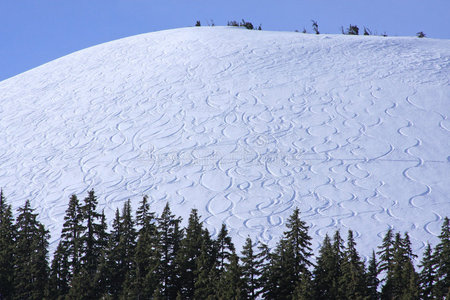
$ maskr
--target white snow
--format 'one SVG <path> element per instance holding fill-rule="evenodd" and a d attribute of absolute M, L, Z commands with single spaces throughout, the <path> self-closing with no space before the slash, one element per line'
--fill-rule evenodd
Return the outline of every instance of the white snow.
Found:
<path fill-rule="evenodd" d="M 239 248 L 247 236 L 274 245 L 285 228 L 285 221 L 296 205 L 301 209 L 303 218 L 310 226 L 316 250 L 327 231 L 354 229 L 361 253 L 368 256 L 389 227 L 410 233 L 415 251 L 420 255 L 426 242 L 436 243 L 443 217 L 450 214 L 450 41 L 403 37 L 345 36 L 256 31 L 217 27 L 201 27 L 163 31 L 126 38 L 76 52 L 4 81 L 0 82 L 0 185 L 15 209 L 30 198 L 42 222 L 51 229 L 53 248 L 59 235 L 69 197 L 73 192 L 84 199 L 87 190 L 94 188 L 110 221 L 115 209 L 130 197 L 135 208 L 144 194 L 149 195 L 153 209 L 159 212 L 168 200 L 175 214 L 187 217 L 191 209 L 196 207 L 213 233 L 225 222 Z"/>

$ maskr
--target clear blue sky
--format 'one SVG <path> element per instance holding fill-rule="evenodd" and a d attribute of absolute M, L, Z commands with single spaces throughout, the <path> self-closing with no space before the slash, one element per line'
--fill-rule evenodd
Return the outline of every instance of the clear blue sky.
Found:
<path fill-rule="evenodd" d="M 290 31 L 306 29 L 311 32 L 311 19 L 318 21 L 319 29 L 322 33 L 340 33 L 340 27 L 355 23 L 360 27 L 366 26 L 373 31 L 395 36 L 414 36 L 418 31 L 422 31 L 432 38 L 450 39 L 450 0 L 286 0 L 230 0 L 224 1 L 204 0 L 0 0 L 0 81 L 67 54 L 90 46 L 124 37 L 142 33 L 180 27 L 193 26 L 197 19 L 205 25 L 212 20 L 218 25 L 225 25 L 228 20 L 239 20 L 243 18 L 257 25 L 262 24 L 262 30 Z"/>

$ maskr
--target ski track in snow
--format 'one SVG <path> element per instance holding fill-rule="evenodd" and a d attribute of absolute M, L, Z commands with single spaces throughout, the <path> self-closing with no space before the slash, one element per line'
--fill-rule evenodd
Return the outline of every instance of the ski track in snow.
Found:
<path fill-rule="evenodd" d="M 167 201 L 174 212 L 186 219 L 191 209 L 196 207 L 213 234 L 225 222 L 238 247 L 249 236 L 273 246 L 285 228 L 285 223 L 293 208 L 299 206 L 304 220 L 310 225 L 316 251 L 326 233 L 353 228 L 362 253 L 367 256 L 379 243 L 387 228 L 409 232 L 416 252 L 420 255 L 426 242 L 436 243 L 443 217 L 450 214 L 450 41 L 408 38 L 360 37 L 250 31 L 218 27 L 178 29 L 136 36 L 85 49 L 54 61 L 0 83 L 0 185 L 15 209 L 30 198 L 42 222 L 51 229 L 53 249 L 59 236 L 69 196 L 74 192 L 82 199 L 91 187 L 97 191 L 100 209 L 104 209 L 110 221 L 116 208 L 130 197 L 135 209 L 144 194 L 150 196 L 152 208 L 159 213 Z"/>

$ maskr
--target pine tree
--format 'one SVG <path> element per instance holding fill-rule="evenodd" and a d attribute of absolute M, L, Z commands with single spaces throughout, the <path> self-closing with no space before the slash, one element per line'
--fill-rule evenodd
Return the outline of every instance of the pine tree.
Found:
<path fill-rule="evenodd" d="M 16 230 L 15 231 L 14 220 L 12 214 L 11 206 L 6 203 L 6 200 L 3 195 L 3 190 L 0 190 L 0 300 L 7 299 L 11 299 L 13 294 L 14 272 L 14 253 Z"/>
<path fill-rule="evenodd" d="M 85 299 L 87 298 L 94 299 L 99 292 L 96 283 L 98 269 L 100 261 L 103 255 L 103 251 L 106 246 L 107 235 L 106 230 L 106 224 L 104 220 L 104 215 L 97 212 L 96 210 L 98 202 L 94 190 L 90 190 L 83 204 L 80 208 L 83 226 L 80 235 L 80 239 L 81 247 L 80 256 L 81 270 L 72 278 L 72 286 L 69 292 L 68 297 L 71 299 Z"/>
<path fill-rule="evenodd" d="M 419 280 L 420 298 L 425 300 L 429 299 L 433 299 L 433 293 L 432 295 L 433 288 L 435 284 L 435 268 L 433 260 L 432 249 L 430 244 L 428 243 L 426 248 L 421 262 L 419 266 L 421 269 L 419 276 Z"/>
<path fill-rule="evenodd" d="M 270 261 L 269 269 L 265 271 L 265 280 L 271 285 L 264 288 L 264 297 L 270 298 L 276 295 L 282 299 L 289 299 L 293 297 L 295 290 L 304 274 L 310 276 L 309 268 L 312 264 L 309 259 L 312 255 L 311 250 L 311 238 L 308 234 L 308 227 L 304 221 L 300 220 L 298 207 L 297 207 L 287 221 L 286 225 L 288 230 L 284 232 L 282 239 L 278 243 L 274 253 L 270 255 Z"/>
<path fill-rule="evenodd" d="M 37 222 L 37 214 L 34 214 L 29 201 L 27 200 L 23 208 L 18 209 L 19 214 L 17 218 L 15 226 L 17 229 L 17 236 L 14 261 L 14 299 L 43 299 L 48 281 L 48 263 L 47 259 L 48 253 L 47 249 L 49 236 L 48 232 L 41 223 Z"/>
<path fill-rule="evenodd" d="M 257 283 L 261 273 L 258 267 L 257 257 L 253 250 L 252 241 L 250 237 L 247 237 L 246 242 L 243 248 L 242 255 L 242 264 L 243 286 L 243 296 L 242 294 L 243 299 L 256 299 L 258 292 L 259 287 Z"/>
<path fill-rule="evenodd" d="M 98 201 L 96 196 L 94 190 L 88 191 L 88 196 L 84 200 L 84 204 L 81 208 L 83 219 L 85 229 L 81 236 L 81 238 L 83 245 L 83 255 L 81 259 L 83 266 L 91 278 L 92 278 L 95 273 L 97 269 L 98 263 L 98 258 L 100 257 L 101 247 L 98 242 L 102 231 L 100 222 L 101 218 L 101 214 L 96 211 Z"/>
<path fill-rule="evenodd" d="M 434 296 L 440 299 L 449 293 L 450 293 L 450 225 L 449 218 L 445 217 L 441 230 L 439 237 L 440 240 L 439 244 L 435 247 L 435 251 L 433 255 L 433 259 L 436 266 L 436 283 L 433 292 Z"/>
<path fill-rule="evenodd" d="M 198 260 L 201 254 L 201 247 L 198 246 L 203 244 L 203 227 L 196 209 L 193 209 L 190 214 L 185 236 L 181 242 L 181 247 L 177 254 L 177 263 L 180 267 L 180 297 L 187 299 L 193 299 L 194 297 L 197 268 Z"/>
<path fill-rule="evenodd" d="M 332 245 L 329 236 L 326 235 L 319 251 L 319 255 L 313 272 L 314 276 L 313 286 L 315 299 L 336 299 L 338 296 L 338 286 L 339 288 L 338 280 L 341 276 L 340 256 L 341 249 L 340 244 L 342 243 L 338 230 L 335 235 L 335 245 Z"/>
<path fill-rule="evenodd" d="M 179 274 L 179 267 L 176 260 L 177 253 L 180 247 L 180 243 L 183 236 L 183 231 L 179 227 L 181 220 L 180 218 L 176 218 L 172 214 L 168 203 L 167 203 L 162 213 L 160 218 L 158 218 L 158 226 L 159 242 L 157 246 L 157 250 L 161 255 L 159 264 L 157 268 L 157 274 L 159 275 L 160 291 L 164 299 L 174 299 L 176 296 L 180 288 Z"/>
<path fill-rule="evenodd" d="M 340 294 L 344 296 L 344 298 L 349 299 L 364 299 L 368 293 L 367 292 L 367 287 L 365 273 L 365 269 L 364 264 L 359 255 L 356 249 L 356 244 L 354 240 L 353 233 L 350 229 L 348 235 L 347 246 L 344 253 L 344 259 L 342 265 L 342 274 L 339 280 L 340 286 Z"/>
<path fill-rule="evenodd" d="M 225 270 L 220 276 L 216 290 L 216 299 L 243 299 L 242 295 L 243 283 L 241 278 L 242 274 L 241 268 L 239 264 L 239 259 L 237 255 L 233 252 L 230 257 L 230 262 L 226 265 Z"/>
<path fill-rule="evenodd" d="M 391 264 L 393 257 L 393 232 L 391 228 L 389 228 L 384 237 L 382 243 L 382 245 L 378 247 L 381 250 L 376 253 L 379 255 L 380 259 L 379 271 L 382 272 L 387 272 L 390 268 L 391 270 Z"/>
<path fill-rule="evenodd" d="M 134 263 L 133 276 L 125 283 L 125 292 L 128 298 L 141 299 L 146 299 L 151 297 L 155 291 L 159 282 L 155 269 L 156 270 L 160 260 L 160 255 L 157 250 L 157 245 L 159 244 L 159 240 L 156 223 L 155 213 L 150 211 L 150 209 L 147 196 L 144 196 L 136 212 L 136 223 L 138 227 L 137 237 L 137 241 L 134 254 Z"/>
<path fill-rule="evenodd" d="M 379 298 L 378 289 L 379 282 L 378 275 L 379 274 L 378 265 L 376 260 L 375 251 L 373 251 L 372 254 L 371 258 L 369 261 L 367 273 L 367 278 L 368 298 L 371 300 L 375 300 Z"/>
<path fill-rule="evenodd" d="M 69 272 L 69 280 L 75 275 L 77 275 L 81 268 L 81 261 L 80 263 L 82 241 L 81 240 L 81 235 L 85 228 L 83 227 L 82 222 L 82 214 L 80 205 L 78 199 L 76 195 L 72 195 L 69 201 L 69 204 L 64 218 L 64 222 L 62 231 L 61 236 L 62 249 L 63 247 L 65 249 L 69 264 L 70 267 Z"/>
<path fill-rule="evenodd" d="M 49 286 L 48 291 L 48 299 L 62 299 L 68 294 L 70 287 L 69 285 L 72 277 L 70 273 L 70 265 L 68 257 L 68 252 L 63 242 L 60 241 L 54 254 L 50 270 Z"/>
<path fill-rule="evenodd" d="M 399 233 L 396 233 L 393 248 L 394 253 L 391 263 L 391 269 L 388 269 L 386 283 L 382 289 L 382 299 L 387 299 L 396 298 L 414 299 L 418 298 L 417 282 L 418 278 L 417 273 L 415 272 L 411 257 L 412 257 L 412 253 L 408 234 L 405 234 L 404 240 Z"/>
<path fill-rule="evenodd" d="M 195 284 L 194 299 L 212 299 L 215 294 L 215 283 L 214 281 L 217 277 L 214 266 L 216 261 L 217 254 L 215 245 L 211 238 L 208 230 L 204 228 L 200 255 L 197 261 L 197 267 L 195 279 Z"/>

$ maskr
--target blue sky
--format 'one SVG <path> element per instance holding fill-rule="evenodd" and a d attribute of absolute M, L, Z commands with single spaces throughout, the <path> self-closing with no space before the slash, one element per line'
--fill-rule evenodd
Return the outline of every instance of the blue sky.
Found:
<path fill-rule="evenodd" d="M 289 31 L 306 29 L 311 32 L 311 19 L 318 21 L 319 29 L 322 33 L 340 33 L 340 26 L 348 27 L 350 23 L 361 27 L 365 26 L 380 34 L 385 32 L 391 36 L 413 36 L 417 31 L 422 31 L 432 38 L 450 39 L 450 0 L 315 0 L 230 0 L 224 1 L 204 0 L 24 0 L 0 0 L 0 81 L 52 60 L 78 50 L 101 43 L 137 34 L 166 29 L 191 26 L 198 20 L 205 25 L 213 20 L 216 25 L 225 25 L 228 20 L 239 20 L 243 18 L 258 25 L 262 24 L 263 30 Z"/>

